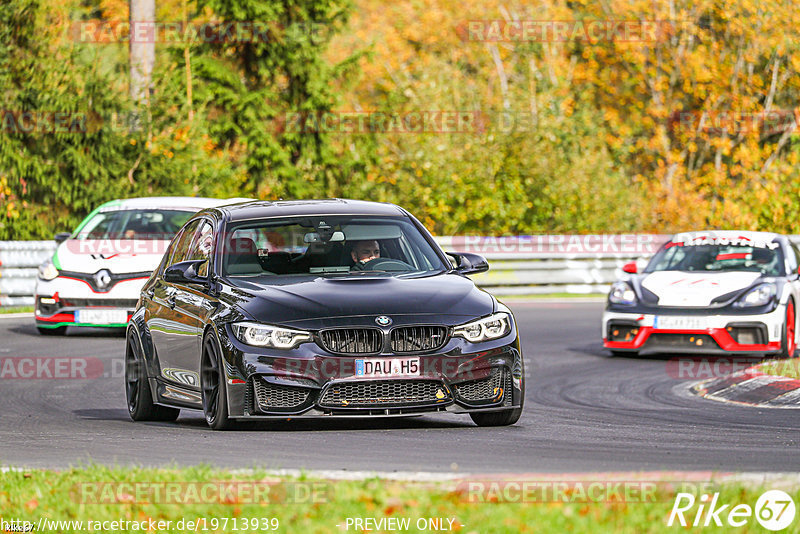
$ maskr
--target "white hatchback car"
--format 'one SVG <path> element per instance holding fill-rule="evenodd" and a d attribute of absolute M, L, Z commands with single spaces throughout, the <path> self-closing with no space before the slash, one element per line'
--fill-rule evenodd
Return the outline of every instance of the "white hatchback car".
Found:
<path fill-rule="evenodd" d="M 138 299 L 143 284 L 157 266 L 173 236 L 193 214 L 205 208 L 243 201 L 248 199 L 220 199 L 185 197 L 154 197 L 110 201 L 100 206 L 88 215 L 71 234 L 58 234 L 55 239 L 59 244 L 51 259 L 40 265 L 35 294 L 35 320 L 39 332 L 46 335 L 61 335 L 70 326 L 125 327 Z"/>

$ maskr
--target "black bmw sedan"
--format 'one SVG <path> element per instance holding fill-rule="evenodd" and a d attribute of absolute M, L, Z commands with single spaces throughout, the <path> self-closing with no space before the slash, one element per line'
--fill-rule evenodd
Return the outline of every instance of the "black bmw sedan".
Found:
<path fill-rule="evenodd" d="M 418 220 L 397 205 L 332 199 L 308 201 L 251 202 L 207 209 L 193 216 L 174 237 L 160 264 L 144 286 L 127 331 L 125 378 L 128 410 L 133 420 L 175 420 L 181 409 L 200 409 L 213 429 L 228 429 L 240 420 L 309 417 L 414 416 L 441 412 L 466 413 L 480 426 L 511 425 L 519 419 L 524 401 L 524 367 L 515 320 L 509 309 L 465 277 L 489 269 L 486 260 L 474 254 L 445 254 Z"/>

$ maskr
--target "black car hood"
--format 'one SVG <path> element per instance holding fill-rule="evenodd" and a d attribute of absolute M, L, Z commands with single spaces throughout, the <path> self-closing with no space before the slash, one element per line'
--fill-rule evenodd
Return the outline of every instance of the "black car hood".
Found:
<path fill-rule="evenodd" d="M 285 324 L 330 318 L 353 316 L 402 315 L 431 315 L 435 316 L 470 317 L 481 316 L 493 312 L 494 302 L 489 294 L 476 288 L 472 281 L 459 275 L 447 273 L 427 277 L 405 278 L 389 276 L 307 277 L 289 282 L 283 276 L 281 281 L 274 277 L 240 279 L 229 278 L 223 286 L 222 298 L 229 299 L 255 320 Z"/>

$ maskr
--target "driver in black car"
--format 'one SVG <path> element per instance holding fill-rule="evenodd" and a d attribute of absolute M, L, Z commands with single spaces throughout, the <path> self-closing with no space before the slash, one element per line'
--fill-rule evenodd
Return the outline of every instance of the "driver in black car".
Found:
<path fill-rule="evenodd" d="M 380 258 L 380 244 L 375 240 L 365 240 L 354 242 L 351 249 L 351 257 L 355 264 L 352 268 L 352 270 L 363 270 L 364 264 L 374 259 Z"/>

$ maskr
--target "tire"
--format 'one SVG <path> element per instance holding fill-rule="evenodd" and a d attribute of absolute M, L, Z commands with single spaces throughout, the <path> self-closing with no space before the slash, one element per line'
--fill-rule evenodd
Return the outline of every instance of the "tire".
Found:
<path fill-rule="evenodd" d="M 125 361 L 125 375 L 126 397 L 129 415 L 133 421 L 175 421 L 180 413 L 180 409 L 156 405 L 153 401 L 141 348 L 135 331 L 131 330 L 127 337 Z"/>
<path fill-rule="evenodd" d="M 794 301 L 790 298 L 786 306 L 786 319 L 782 329 L 781 342 L 781 351 L 780 356 L 783 358 L 794 358 L 796 355 L 796 350 L 797 348 L 795 339 L 796 333 L 796 313 Z"/>
<path fill-rule="evenodd" d="M 65 335 L 68 326 L 63 326 L 52 328 L 43 327 L 37 326 L 37 329 L 40 335 L 49 336 L 61 336 Z"/>
<path fill-rule="evenodd" d="M 209 333 L 205 338 L 202 355 L 200 376 L 203 411 L 209 427 L 215 430 L 227 430 L 234 428 L 234 421 L 229 417 L 227 399 L 226 382 L 219 345 L 213 333 Z"/>
<path fill-rule="evenodd" d="M 515 424 L 519 419 L 522 412 L 522 408 L 515 408 L 513 409 L 484 413 L 471 413 L 470 416 L 474 423 L 481 427 L 506 426 Z"/>

